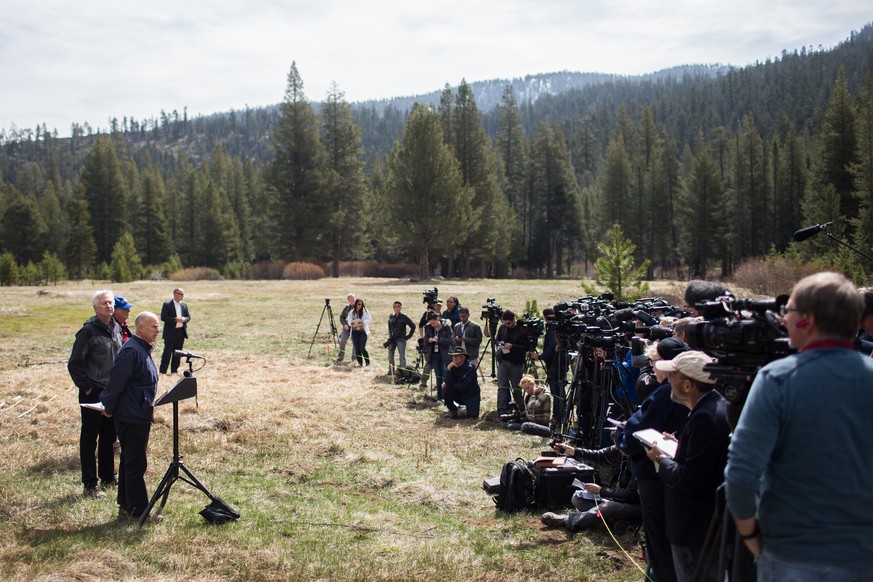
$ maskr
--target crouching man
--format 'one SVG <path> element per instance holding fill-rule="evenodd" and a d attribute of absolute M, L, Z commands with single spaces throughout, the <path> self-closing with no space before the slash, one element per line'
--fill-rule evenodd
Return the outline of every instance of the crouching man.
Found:
<path fill-rule="evenodd" d="M 466 418 L 478 418 L 481 398 L 481 394 L 475 367 L 469 362 L 469 358 L 465 348 L 457 347 L 451 351 L 451 363 L 448 364 L 445 378 L 443 396 L 450 418 L 458 418 L 458 405 L 466 406 Z"/>

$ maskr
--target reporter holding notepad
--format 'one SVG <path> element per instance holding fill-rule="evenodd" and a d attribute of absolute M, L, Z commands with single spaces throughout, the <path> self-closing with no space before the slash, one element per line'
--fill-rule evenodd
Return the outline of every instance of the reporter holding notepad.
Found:
<path fill-rule="evenodd" d="M 685 427 L 680 436 L 675 458 L 670 458 L 655 443 L 648 453 L 650 460 L 659 462 L 658 475 L 665 486 L 666 532 L 670 542 L 677 579 L 681 582 L 692 580 L 709 524 L 716 508 L 715 493 L 723 480 L 723 471 L 726 463 L 730 429 L 726 419 L 727 401 L 714 389 L 715 381 L 703 367 L 715 361 L 701 351 L 685 351 L 669 361 L 655 361 L 655 369 L 669 373 L 672 400 L 690 410 Z M 716 581 L 716 567 L 714 562 L 711 568 L 695 580 Z"/>

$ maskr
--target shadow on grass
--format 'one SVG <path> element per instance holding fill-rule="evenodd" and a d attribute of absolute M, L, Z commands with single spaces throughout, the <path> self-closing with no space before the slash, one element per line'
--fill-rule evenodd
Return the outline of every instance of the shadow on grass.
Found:
<path fill-rule="evenodd" d="M 51 475 L 67 471 L 71 471 L 79 468 L 79 460 L 78 456 L 67 456 L 47 459 L 30 466 L 28 472 L 41 475 Z"/>
<path fill-rule="evenodd" d="M 146 528 L 140 528 L 137 524 L 113 518 L 106 522 L 78 527 L 60 525 L 54 528 L 30 528 L 22 530 L 17 537 L 23 542 L 31 546 L 38 546 L 60 542 L 70 541 L 77 543 L 84 539 L 112 538 L 113 541 L 140 542 L 146 534 Z"/>

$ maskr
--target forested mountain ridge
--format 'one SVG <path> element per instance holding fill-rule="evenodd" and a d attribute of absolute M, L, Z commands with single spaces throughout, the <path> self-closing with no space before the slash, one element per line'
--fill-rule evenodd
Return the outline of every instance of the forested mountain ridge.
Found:
<path fill-rule="evenodd" d="M 53 252 L 79 275 L 110 261 L 113 249 L 125 233 L 132 235 L 134 252 L 146 264 L 157 265 L 176 255 L 184 264 L 217 267 L 232 275 L 254 259 L 422 261 L 424 251 L 444 275 L 502 275 L 519 266 L 551 275 L 593 258 L 595 243 L 612 223 L 619 223 L 638 244 L 637 255 L 653 259 L 652 271 L 678 268 L 698 275 L 714 269 L 729 273 L 736 261 L 786 247 L 790 230 L 806 219 L 842 217 L 841 230 L 865 247 L 873 242 L 858 239 L 873 205 L 864 199 L 867 175 L 863 133 L 873 59 L 873 26 L 868 25 L 831 50 L 804 48 L 742 68 L 684 67 L 640 77 L 563 73 L 531 76 L 509 82 L 462 83 L 429 96 L 349 105 L 337 88 L 316 106 L 306 98 L 294 64 L 282 105 L 194 117 L 174 111 L 152 120 L 113 119 L 108 133 L 73 124 L 71 138 L 59 139 L 45 128 L 0 134 L 0 248 L 22 265 Z M 477 233 L 477 245 L 414 241 L 391 225 L 390 204 L 398 202 L 401 149 L 422 146 L 409 141 L 411 115 L 423 133 L 437 133 L 456 161 L 440 166 L 445 173 L 457 164 L 457 189 L 478 202 L 457 219 Z M 282 135 L 279 122 L 293 114 L 307 119 L 307 158 L 320 177 L 305 190 L 316 206 L 285 206 L 326 218 L 333 227 L 281 243 L 284 224 L 275 214 L 302 191 L 277 162 L 275 153 L 286 146 L 302 147 L 290 130 Z M 83 252 L 73 234 L 88 224 L 96 249 Z M 695 212 L 706 237 L 677 228 Z M 351 212 L 367 215 L 352 226 L 339 218 Z M 137 225 L 144 212 L 157 215 L 157 225 Z M 123 205 L 115 217 L 97 211 L 106 205 Z M 340 196 L 337 184 L 354 185 L 352 198 Z M 435 126 L 428 111 L 440 118 Z"/>

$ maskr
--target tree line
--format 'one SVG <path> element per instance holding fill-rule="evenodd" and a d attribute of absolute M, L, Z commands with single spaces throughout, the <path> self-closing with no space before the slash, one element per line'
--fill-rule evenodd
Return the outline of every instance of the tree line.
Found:
<path fill-rule="evenodd" d="M 575 272 L 594 263 L 606 232 L 616 223 L 635 244 L 638 263 L 648 258 L 647 277 L 728 275 L 744 259 L 778 252 L 833 265 L 861 276 L 870 268 L 838 250 L 825 238 L 790 244 L 792 231 L 806 224 L 834 221 L 833 231 L 866 251 L 873 250 L 873 43 L 869 26 L 833 51 L 803 51 L 716 78 L 654 81 L 636 85 L 612 81 L 530 103 L 518 103 L 512 85 L 506 85 L 498 108 L 482 113 L 467 82 L 444 89 L 437 104 L 416 104 L 405 114 L 387 107 L 381 116 L 352 107 L 335 84 L 317 107 L 307 99 L 296 63 L 291 66 L 282 103 L 276 109 L 248 110 L 225 120 L 225 134 L 203 119 L 173 114 L 152 125 L 125 120 L 105 133 L 61 139 L 41 127 L 36 138 L 0 136 L 0 282 L 13 280 L 4 274 L 20 268 L 22 279 L 57 277 L 61 266 L 68 277 L 132 277 L 189 266 L 211 267 L 228 277 L 244 276 L 252 262 L 273 260 L 317 262 L 336 276 L 341 261 L 416 262 L 420 276 L 508 276 L 521 270 L 549 277 Z M 823 78 L 823 63 L 834 64 L 832 75 Z M 798 89 L 814 85 L 819 99 Z"/>

